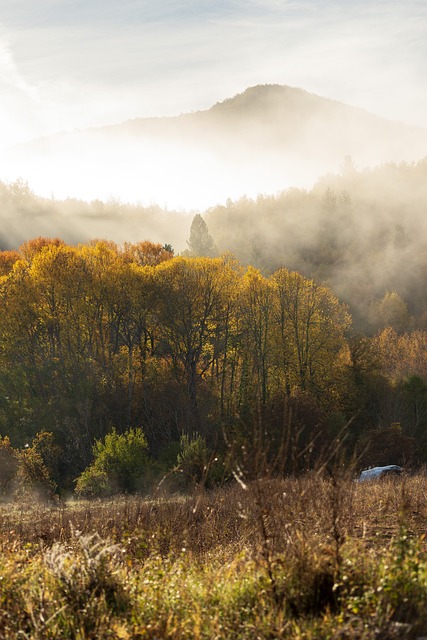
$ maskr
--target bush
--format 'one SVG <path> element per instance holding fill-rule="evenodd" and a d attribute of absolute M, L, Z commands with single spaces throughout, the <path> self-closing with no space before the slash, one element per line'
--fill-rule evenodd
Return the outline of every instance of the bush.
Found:
<path fill-rule="evenodd" d="M 195 433 L 191 436 L 185 434 L 181 436 L 180 443 L 180 451 L 177 457 L 177 470 L 180 474 L 181 482 L 186 488 L 193 488 L 196 486 L 211 486 L 220 482 L 224 475 L 224 469 L 222 464 L 218 462 L 218 458 L 213 458 L 212 452 L 208 449 L 205 439 L 200 435 Z"/>
<path fill-rule="evenodd" d="M 11 447 L 10 440 L 7 436 L 3 438 L 0 435 L 0 497 L 8 497 L 13 491 L 15 485 L 19 462 L 18 453 Z"/>
<path fill-rule="evenodd" d="M 59 485 L 61 484 L 62 476 L 63 475 L 62 470 L 64 466 L 64 456 L 62 448 L 55 442 L 55 438 L 52 432 L 42 431 L 37 433 L 32 441 L 31 446 L 41 457 L 49 473 L 50 478 Z"/>
<path fill-rule="evenodd" d="M 75 491 L 80 497 L 89 498 L 98 498 L 110 496 L 113 492 L 107 473 L 96 468 L 92 465 L 85 470 L 77 479 Z"/>
<path fill-rule="evenodd" d="M 204 478 L 207 467 L 208 459 L 208 451 L 206 443 L 203 437 L 196 433 L 191 437 L 185 434 L 180 437 L 180 451 L 177 457 L 177 461 L 179 470 L 182 474 L 183 479 L 186 484 L 190 486 L 201 484 Z"/>
<path fill-rule="evenodd" d="M 21 497 L 29 495 L 44 500 L 52 499 L 55 493 L 56 485 L 50 476 L 49 472 L 40 454 L 32 447 L 23 450 L 19 452 L 19 466 L 17 475 L 18 483 L 18 492 Z"/>
<path fill-rule="evenodd" d="M 117 493 L 134 493 L 139 490 L 147 489 L 147 479 L 150 469 L 150 465 L 147 455 L 147 441 L 141 428 L 136 428 L 119 435 L 114 428 L 103 440 L 97 440 L 93 448 L 94 461 L 81 475 L 77 480 L 76 493 L 82 496 L 100 497 Z"/>

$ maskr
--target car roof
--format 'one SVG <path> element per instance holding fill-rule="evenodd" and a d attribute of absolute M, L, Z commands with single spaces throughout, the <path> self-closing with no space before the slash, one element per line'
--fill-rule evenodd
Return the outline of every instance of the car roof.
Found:
<path fill-rule="evenodd" d="M 362 471 L 359 477 L 359 480 L 373 479 L 379 477 L 385 473 L 392 471 L 396 471 L 400 472 L 404 469 L 398 465 L 387 465 L 383 466 L 375 467 L 368 469 Z"/>

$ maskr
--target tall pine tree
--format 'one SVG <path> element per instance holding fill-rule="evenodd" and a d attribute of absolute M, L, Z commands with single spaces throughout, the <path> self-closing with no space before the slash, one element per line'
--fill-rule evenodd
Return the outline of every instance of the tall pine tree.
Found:
<path fill-rule="evenodd" d="M 190 236 L 187 242 L 189 249 L 189 255 L 196 257 L 213 257 L 215 253 L 215 245 L 213 239 L 210 234 L 206 223 L 200 214 L 196 214 L 193 219 L 190 231 Z"/>

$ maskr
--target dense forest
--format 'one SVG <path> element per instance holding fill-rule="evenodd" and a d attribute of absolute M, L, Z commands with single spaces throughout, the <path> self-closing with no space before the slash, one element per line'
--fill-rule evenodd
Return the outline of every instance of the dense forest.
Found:
<path fill-rule="evenodd" d="M 245 266 L 229 252 L 217 257 L 195 257 L 199 245 L 214 249 L 206 224 L 198 214 L 193 221 L 187 255 L 174 257 L 172 247 L 146 241 L 120 245 L 103 240 L 72 246 L 58 239 L 38 238 L 24 243 L 17 251 L 7 250 L 0 253 L 1 278 L 0 357 L 0 427 L 2 455 L 23 455 L 29 476 L 48 478 L 59 489 L 73 490 L 75 479 L 83 472 L 91 488 L 105 478 L 106 460 L 125 450 L 140 451 L 146 464 L 137 471 L 146 475 L 119 487 L 123 490 L 140 488 L 186 461 L 187 481 L 210 483 L 226 479 L 237 466 L 256 476 L 259 451 L 272 470 L 280 451 L 280 473 L 297 473 L 311 468 L 338 439 L 343 441 L 341 452 L 347 456 L 357 455 L 358 464 L 402 463 L 417 465 L 427 462 L 427 332 L 405 315 L 398 327 L 395 310 L 402 310 L 403 301 L 396 292 L 388 292 L 377 309 L 383 326 L 371 337 L 354 331 L 349 310 L 328 286 L 283 266 L 266 276 L 254 266 Z"/>

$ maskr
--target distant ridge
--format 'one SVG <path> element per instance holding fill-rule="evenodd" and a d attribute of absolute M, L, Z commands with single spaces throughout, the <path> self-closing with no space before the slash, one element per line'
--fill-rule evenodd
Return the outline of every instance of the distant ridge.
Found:
<path fill-rule="evenodd" d="M 269 121 L 271 127 L 279 125 L 283 127 L 285 119 L 289 119 L 300 125 L 304 124 L 304 117 L 309 121 L 319 118 L 324 118 L 326 122 L 331 116 L 344 119 L 348 123 L 361 121 L 365 124 L 370 123 L 379 124 L 383 127 L 390 128 L 390 132 L 412 134 L 427 134 L 427 130 L 414 126 L 395 121 L 391 121 L 357 107 L 350 106 L 344 103 L 317 95 L 306 90 L 285 85 L 271 84 L 251 86 L 244 91 L 222 101 L 218 102 L 208 109 L 170 117 L 148 118 L 138 118 L 114 125 L 104 126 L 102 130 L 112 130 L 133 125 L 144 127 L 147 126 L 173 124 L 183 128 L 189 124 L 202 122 L 205 126 L 210 119 L 215 124 L 219 122 L 235 124 L 235 120 L 252 120 Z"/>
<path fill-rule="evenodd" d="M 255 196 L 259 193 L 273 193 L 291 186 L 310 186 L 324 173 L 338 171 L 345 156 L 351 156 L 358 167 L 372 166 L 391 161 L 415 161 L 427 155 L 427 130 L 387 120 L 363 110 L 289 86 L 272 84 L 254 86 L 205 110 L 172 117 L 138 118 L 118 124 L 60 134 L 15 147 L 6 161 L 38 191 L 38 183 L 47 193 L 53 189 L 61 196 L 78 196 L 86 199 L 116 197 L 126 201 L 140 201 L 188 209 L 204 209 L 225 200 L 243 195 Z"/>

